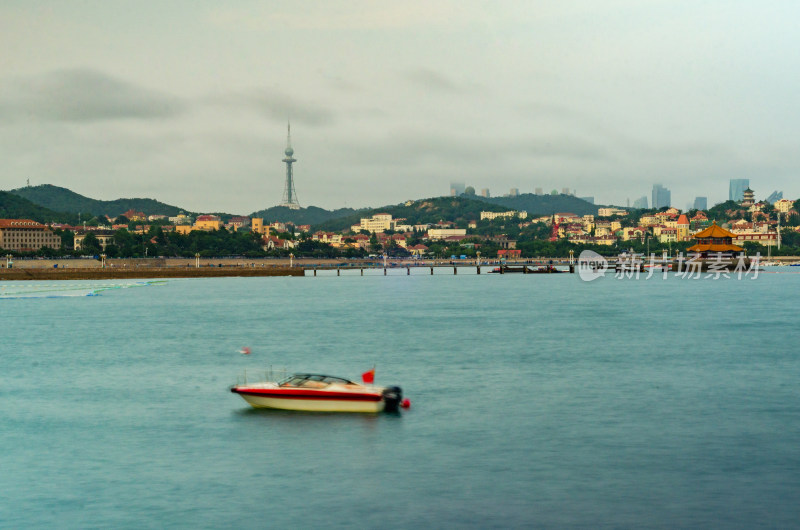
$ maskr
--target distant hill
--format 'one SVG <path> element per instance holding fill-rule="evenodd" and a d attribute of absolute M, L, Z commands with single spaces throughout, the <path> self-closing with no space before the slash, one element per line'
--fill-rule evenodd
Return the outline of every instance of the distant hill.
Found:
<path fill-rule="evenodd" d="M 561 194 L 557 195 L 539 195 L 527 193 L 512 197 L 498 197 L 486 198 L 475 195 L 475 199 L 503 206 L 509 209 L 520 211 L 525 211 L 531 216 L 538 216 L 551 215 L 555 213 L 572 213 L 579 215 L 598 214 L 598 206 L 573 196 Z"/>
<path fill-rule="evenodd" d="M 142 212 L 148 215 L 158 214 L 174 216 L 184 210 L 180 208 L 151 199 L 141 198 L 122 198 L 110 201 L 104 201 L 89 198 L 62 187 L 45 184 L 44 185 L 25 187 L 9 191 L 11 193 L 51 210 L 74 213 L 83 213 L 85 219 L 87 214 L 94 216 L 107 215 L 115 217 L 129 210 Z"/>
<path fill-rule="evenodd" d="M 0 191 L 0 218 L 25 219 L 30 219 L 42 223 L 49 223 L 53 222 L 73 224 L 77 224 L 78 220 L 77 214 L 57 212 L 34 203 L 24 198 L 9 192 Z"/>
<path fill-rule="evenodd" d="M 326 210 L 318 207 L 312 206 L 295 210 L 285 207 L 277 206 L 251 213 L 251 217 L 263 218 L 265 222 L 288 222 L 297 225 L 309 224 L 310 225 L 316 225 L 334 219 L 352 216 L 360 212 L 351 208 L 343 208 L 331 211 Z"/>
<path fill-rule="evenodd" d="M 489 204 L 470 197 L 461 196 L 459 197 L 441 197 L 425 199 L 372 209 L 362 210 L 350 216 L 332 220 L 321 224 L 317 228 L 321 230 L 332 231 L 346 230 L 351 226 L 359 223 L 361 217 L 369 217 L 378 213 L 384 213 L 391 214 L 393 218 L 406 218 L 406 224 L 418 224 L 435 223 L 441 221 L 453 221 L 464 225 L 471 220 L 480 220 L 480 211 L 503 211 L 508 208 L 497 205 Z"/>

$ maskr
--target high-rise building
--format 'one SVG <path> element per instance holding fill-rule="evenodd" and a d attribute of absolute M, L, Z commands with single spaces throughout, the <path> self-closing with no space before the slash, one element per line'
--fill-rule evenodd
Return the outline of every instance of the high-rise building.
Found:
<path fill-rule="evenodd" d="M 699 196 L 694 199 L 693 208 L 694 209 L 701 210 L 705 210 L 708 208 L 708 204 L 707 197 L 703 197 Z"/>
<path fill-rule="evenodd" d="M 487 188 L 483 188 L 481 191 L 481 195 L 482 197 L 489 198 L 490 196 L 490 190 Z"/>
<path fill-rule="evenodd" d="M 518 196 L 519 195 L 519 191 L 518 188 L 511 188 L 510 191 L 509 196 L 514 197 Z"/>
<path fill-rule="evenodd" d="M 643 196 L 638 199 L 634 200 L 633 204 L 633 208 L 640 209 L 648 209 L 648 200 L 646 196 Z"/>
<path fill-rule="evenodd" d="M 459 196 L 464 194 L 466 189 L 465 183 L 461 182 L 450 182 L 450 196 Z"/>
<path fill-rule="evenodd" d="M 564 195 L 570 195 L 571 193 L 569 188 L 565 187 L 563 189 L 562 187 L 561 193 Z"/>
<path fill-rule="evenodd" d="M 654 184 L 652 191 L 652 204 L 654 209 L 658 209 L 671 206 L 671 191 L 659 184 Z"/>
<path fill-rule="evenodd" d="M 293 169 L 292 164 L 297 161 L 293 156 L 294 151 L 291 145 L 290 124 L 287 124 L 287 145 L 285 152 L 286 157 L 282 160 L 286 165 L 286 174 L 285 187 L 281 204 L 279 206 L 287 207 L 291 209 L 300 209 L 300 206 L 296 196 L 293 175 Z"/>
<path fill-rule="evenodd" d="M 536 187 L 535 190 L 535 194 L 540 196 L 543 195 L 543 188 L 539 187 Z"/>
<path fill-rule="evenodd" d="M 769 204 L 773 204 L 779 200 L 783 199 L 783 193 L 782 191 L 778 191 L 776 190 L 771 193 L 766 199 L 766 200 Z"/>
<path fill-rule="evenodd" d="M 590 203 L 591 204 L 595 204 L 595 198 L 592 196 L 588 196 L 584 197 L 579 197 L 580 199 Z"/>
<path fill-rule="evenodd" d="M 749 188 L 749 179 L 730 179 L 729 188 L 729 200 L 734 201 L 739 201 L 743 200 L 744 196 L 744 191 Z"/>
<path fill-rule="evenodd" d="M 696 197 L 694 200 L 693 209 L 700 210 L 706 210 L 707 208 L 707 197 Z"/>

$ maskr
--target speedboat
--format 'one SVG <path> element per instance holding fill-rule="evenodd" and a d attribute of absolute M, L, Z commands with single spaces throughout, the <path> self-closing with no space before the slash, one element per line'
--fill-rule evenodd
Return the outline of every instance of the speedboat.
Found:
<path fill-rule="evenodd" d="M 343 378 L 319 374 L 296 373 L 280 381 L 268 381 L 232 386 L 230 391 L 239 395 L 254 408 L 266 408 L 299 411 L 326 412 L 362 412 L 366 413 L 389 412 L 396 412 L 401 405 L 406 409 L 409 405 L 408 400 L 403 400 L 401 387 L 394 386 L 381 387 L 363 385 Z"/>

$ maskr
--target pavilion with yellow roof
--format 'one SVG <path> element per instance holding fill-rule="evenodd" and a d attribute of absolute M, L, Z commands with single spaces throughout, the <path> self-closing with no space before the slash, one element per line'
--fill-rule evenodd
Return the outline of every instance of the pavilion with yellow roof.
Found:
<path fill-rule="evenodd" d="M 744 248 L 731 243 L 737 236 L 731 232 L 719 226 L 714 222 L 711 226 L 695 234 L 693 237 L 698 242 L 686 250 L 697 253 L 702 258 L 708 258 L 710 253 L 715 257 L 719 254 L 729 257 L 733 257 L 733 253 L 743 252 Z"/>

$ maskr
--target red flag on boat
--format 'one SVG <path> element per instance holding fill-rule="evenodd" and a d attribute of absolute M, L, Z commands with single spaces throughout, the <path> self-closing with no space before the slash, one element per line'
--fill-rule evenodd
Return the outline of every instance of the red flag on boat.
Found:
<path fill-rule="evenodd" d="M 370 384 L 374 383 L 375 372 L 375 368 L 372 369 L 366 372 L 362 373 L 362 379 L 364 383 L 366 383 Z"/>

